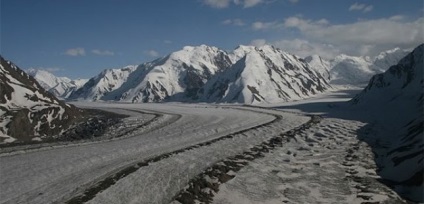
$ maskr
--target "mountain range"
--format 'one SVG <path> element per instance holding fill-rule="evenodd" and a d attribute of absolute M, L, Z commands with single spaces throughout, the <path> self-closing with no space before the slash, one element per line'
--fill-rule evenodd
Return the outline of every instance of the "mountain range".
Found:
<path fill-rule="evenodd" d="M 326 80 L 302 59 L 271 46 L 254 47 L 250 46 L 240 46 L 230 53 L 214 47 L 202 45 L 195 47 L 187 46 L 160 59 L 131 68 L 106 70 L 99 75 L 91 79 L 79 90 L 71 94 L 68 99 L 101 100 L 112 100 L 134 102 L 157 102 L 164 101 L 201 102 L 256 103 L 278 101 L 285 101 L 305 98 L 317 93 L 327 90 L 330 86 Z M 108 77 L 108 75 L 115 76 L 123 77 Z M 127 74 L 122 75 L 123 71 Z"/>
<path fill-rule="evenodd" d="M 87 100 L 91 101 L 104 100 L 135 102 L 151 102 L 172 101 L 185 102 L 242 103 L 250 104 L 300 100 L 339 86 L 365 86 L 366 82 L 375 74 L 382 73 L 397 62 L 409 52 L 398 48 L 382 52 L 374 58 L 340 55 L 331 60 L 327 60 L 317 55 L 309 56 L 304 59 L 268 45 L 258 47 L 241 45 L 229 52 L 211 46 L 201 45 L 199 46 L 187 46 L 164 57 L 139 65 L 130 65 L 122 68 L 112 69 L 107 69 L 89 80 L 83 79 L 74 80 L 64 77 L 56 77 L 47 71 L 30 69 L 26 71 L 37 80 L 41 86 L 59 98 L 70 100 Z"/>

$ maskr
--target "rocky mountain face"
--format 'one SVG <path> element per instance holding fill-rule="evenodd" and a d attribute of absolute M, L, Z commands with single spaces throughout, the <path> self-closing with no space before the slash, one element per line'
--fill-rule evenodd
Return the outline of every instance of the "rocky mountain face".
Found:
<path fill-rule="evenodd" d="M 82 88 L 70 95 L 69 99 L 98 100 L 113 100 L 135 102 L 181 101 L 190 102 L 222 102 L 257 103 L 279 101 L 285 101 L 305 98 L 326 90 L 330 87 L 327 80 L 319 73 L 314 70 L 302 59 L 284 52 L 271 46 L 256 47 L 250 46 L 240 46 L 232 52 L 228 53 L 215 47 L 203 45 L 195 47 L 187 46 L 180 50 L 160 59 L 140 65 L 123 77 L 114 77 L 120 79 L 111 83 L 102 83 L 111 79 L 103 73 L 93 78 Z"/>
<path fill-rule="evenodd" d="M 47 71 L 38 69 L 29 69 L 25 71 L 30 75 L 37 80 L 37 81 L 43 88 L 51 93 L 55 96 L 62 99 L 67 98 L 71 95 L 71 93 L 82 87 L 88 80 L 86 79 L 80 79 L 72 80 L 66 77 L 57 77 L 51 73 Z"/>
<path fill-rule="evenodd" d="M 386 133 L 381 133 L 375 138 L 365 138 L 373 147 L 380 170 L 379 174 L 402 195 L 414 201 L 424 202 L 422 194 L 424 187 L 423 181 L 424 173 L 424 136 L 423 132 L 424 122 L 424 47 L 424 43 L 415 49 L 409 54 L 403 58 L 395 65 L 390 67 L 386 72 L 373 76 L 365 89 L 351 101 L 356 106 L 369 110 L 377 115 L 376 121 L 386 129 Z"/>
<path fill-rule="evenodd" d="M 75 121 L 81 114 L 80 110 L 59 100 L 52 94 L 44 90 L 40 84 L 36 80 L 11 62 L 4 59 L 0 55 L 0 143 L 8 143 L 16 140 L 21 141 L 26 141 L 41 140 L 50 136 L 61 133 Z"/>
<path fill-rule="evenodd" d="M 396 65 L 392 66 L 386 71 L 380 74 L 374 75 L 369 82 L 367 87 L 363 91 L 363 92 L 354 98 L 354 103 L 364 103 L 364 101 L 375 103 L 376 102 L 384 101 L 388 102 L 393 100 L 407 98 L 414 98 L 418 101 L 422 99 L 423 83 L 423 45 L 420 45 L 410 53 L 400 60 Z"/>

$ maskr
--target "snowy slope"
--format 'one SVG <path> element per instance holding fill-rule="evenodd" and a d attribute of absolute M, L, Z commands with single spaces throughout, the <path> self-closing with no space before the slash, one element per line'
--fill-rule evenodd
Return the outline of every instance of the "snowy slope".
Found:
<path fill-rule="evenodd" d="M 330 78 L 330 73 L 329 71 L 331 67 L 330 61 L 328 61 L 324 59 L 317 55 L 311 55 L 313 56 L 309 56 L 304 59 L 309 65 L 311 68 L 318 72 L 321 76 L 322 77 L 327 80 L 330 81 L 331 77 Z"/>
<path fill-rule="evenodd" d="M 410 53 L 410 50 L 403 50 L 399 48 L 396 48 L 382 52 L 374 58 L 373 67 L 374 70 L 381 73 L 384 72 L 390 67 L 397 64 L 400 60 L 408 54 Z"/>
<path fill-rule="evenodd" d="M 372 60 L 368 57 L 362 57 L 348 56 L 343 54 L 336 57 L 331 63 L 330 75 L 332 84 L 343 85 L 350 84 L 354 85 L 363 84 L 367 82 L 375 73 L 372 69 L 371 71 Z"/>
<path fill-rule="evenodd" d="M 72 106 L 68 105 L 54 97 L 51 93 L 47 92 L 38 84 L 36 80 L 12 63 L 0 57 L 1 62 L 0 67 L 0 143 L 12 142 L 16 140 L 23 141 L 39 140 L 47 136 L 59 133 L 68 127 L 74 118 L 80 114 L 78 110 Z"/>
<path fill-rule="evenodd" d="M 95 101 L 100 99 L 108 93 L 119 88 L 126 81 L 130 74 L 136 70 L 137 66 L 130 65 L 120 69 L 109 69 L 105 70 L 98 75 L 90 79 L 80 88 L 71 93 L 68 97 L 68 99 L 73 100 L 78 99 L 91 100 Z"/>
<path fill-rule="evenodd" d="M 31 68 L 31 69 L 26 70 L 27 73 L 36 79 L 39 83 L 44 89 L 48 90 L 56 86 L 57 84 L 62 83 L 70 83 L 71 81 L 72 80 L 66 77 L 57 77 L 51 73 L 47 71 L 44 70 Z"/>
<path fill-rule="evenodd" d="M 46 90 L 50 92 L 57 97 L 62 98 L 66 98 L 74 91 L 82 87 L 88 80 L 86 79 L 82 79 L 72 80 L 66 77 L 57 77 L 51 73 L 47 71 L 38 69 L 29 69 L 25 71 L 37 80 L 38 83 Z"/>
<path fill-rule="evenodd" d="M 355 106 L 369 110 L 377 116 L 377 123 L 386 130 L 383 134 L 380 133 L 377 138 L 371 138 L 376 144 L 376 150 L 378 157 L 377 163 L 381 169 L 380 175 L 397 186 L 397 191 L 406 197 L 423 202 L 422 192 L 424 188 L 422 178 L 424 170 L 424 139 L 423 135 L 424 113 L 424 88 L 423 83 L 424 79 L 424 66 L 423 62 L 424 50 L 424 43 L 401 60 L 398 64 L 391 67 L 384 73 L 373 76 L 368 85 L 363 91 L 352 100 Z"/>
<path fill-rule="evenodd" d="M 295 100 L 306 98 L 310 96 L 324 91 L 329 88 L 327 81 L 318 73 L 309 67 L 308 64 L 295 56 L 282 51 L 271 46 L 266 45 L 261 47 L 254 47 L 240 46 L 229 56 L 237 62 L 222 73 L 211 80 L 205 86 L 204 90 L 205 94 L 203 99 L 208 102 L 234 102 L 251 104 L 252 103 L 273 102 Z"/>
<path fill-rule="evenodd" d="M 340 85 L 359 85 L 366 84 L 373 75 L 381 73 L 387 70 L 391 66 L 397 64 L 404 56 L 408 54 L 407 50 L 402 50 L 398 48 L 382 52 L 374 58 L 367 56 L 348 56 L 343 54 L 338 56 L 334 59 L 330 61 L 330 72 L 331 84 Z"/>

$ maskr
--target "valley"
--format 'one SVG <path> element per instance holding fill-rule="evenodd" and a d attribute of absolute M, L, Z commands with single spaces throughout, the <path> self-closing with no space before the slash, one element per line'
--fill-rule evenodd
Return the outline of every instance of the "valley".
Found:
<path fill-rule="evenodd" d="M 301 59 L 269 46 L 259 48 L 241 47 L 226 57 L 224 52 L 207 46 L 188 47 L 163 59 L 135 67 L 113 70 L 107 70 L 70 94 L 67 101 L 58 100 L 51 92 L 47 91 L 31 76 L 9 61 L 2 59 L 1 85 L 3 96 L 0 100 L 2 145 L 0 149 L 0 203 L 264 203 L 405 203 L 422 201 L 423 139 L 422 94 L 424 45 L 420 45 L 385 71 L 372 76 L 365 88 L 360 87 L 373 66 L 347 66 L 352 70 L 344 73 L 349 77 L 340 75 L 340 69 L 355 61 L 348 57 L 347 62 L 328 69 L 319 57 Z M 228 63 L 214 61 L 209 71 L 200 61 L 207 59 L 205 50 L 215 53 L 210 59 L 228 59 Z M 98 119 L 86 118 L 83 114 L 90 111 L 99 113 Z M 26 125 L 23 131 L 16 125 L 17 121 Z M 155 82 L 143 80 L 160 75 Z M 179 60 L 187 60 L 194 63 L 190 66 Z M 173 78 L 163 77 L 165 73 L 170 73 Z M 131 95 L 115 95 L 124 91 Z M 172 56 L 178 56 L 177 60 L 168 60 Z"/>
<path fill-rule="evenodd" d="M 424 1 L 256 0 L 124 0 L 55 1 L 49 0 L 0 0 L 0 204 L 285 204 L 314 203 L 333 204 L 424 204 Z"/>

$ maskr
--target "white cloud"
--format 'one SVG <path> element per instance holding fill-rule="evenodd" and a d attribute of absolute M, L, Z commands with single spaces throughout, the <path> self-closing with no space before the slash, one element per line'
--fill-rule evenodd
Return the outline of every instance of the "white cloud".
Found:
<path fill-rule="evenodd" d="M 329 24 L 329 21 L 325 19 L 321 19 L 315 22 L 318 24 L 325 25 Z"/>
<path fill-rule="evenodd" d="M 159 55 L 159 53 L 157 51 L 153 50 L 147 50 L 149 51 L 145 51 L 144 53 L 149 56 L 152 57 L 158 57 Z"/>
<path fill-rule="evenodd" d="M 85 49 L 83 48 L 77 47 L 79 48 L 72 48 L 65 51 L 65 55 L 72 56 L 85 56 Z"/>
<path fill-rule="evenodd" d="M 231 1 L 232 0 L 204 0 L 203 2 L 207 5 L 212 7 L 215 8 L 227 8 L 229 5 Z"/>
<path fill-rule="evenodd" d="M 279 23 L 275 21 L 271 22 L 265 22 L 257 21 L 253 23 L 252 24 L 251 26 L 253 30 L 264 30 L 280 28 L 281 27 L 281 23 L 280 25 Z"/>
<path fill-rule="evenodd" d="M 247 8 L 255 6 L 261 3 L 263 3 L 263 0 L 244 0 L 243 3 L 242 2 L 244 8 Z"/>
<path fill-rule="evenodd" d="M 308 20 L 302 19 L 304 18 L 293 16 L 295 17 L 290 17 L 285 19 L 283 25 L 288 28 L 292 27 L 297 28 L 301 30 L 316 29 L 330 24 L 330 22 L 329 21 L 325 19 L 321 19 L 316 21 Z"/>
<path fill-rule="evenodd" d="M 203 3 L 211 7 L 216 8 L 222 9 L 223 8 L 228 8 L 232 3 L 236 5 L 240 5 L 244 7 L 244 8 L 248 8 L 256 6 L 262 3 L 264 3 L 264 0 L 203 0 Z"/>
<path fill-rule="evenodd" d="M 242 21 L 244 20 L 238 19 L 229 19 L 222 21 L 222 24 L 227 25 L 242 26 L 243 26 L 246 24 Z"/>
<path fill-rule="evenodd" d="M 375 47 L 375 45 L 361 45 L 357 47 L 357 50 L 359 51 L 357 51 L 360 56 L 365 56 L 369 54 L 370 54 Z"/>
<path fill-rule="evenodd" d="M 276 41 L 272 43 L 271 44 L 283 50 L 299 56 L 304 57 L 316 54 L 319 55 L 324 58 L 328 59 L 332 59 L 339 54 L 340 54 L 340 50 L 333 46 L 334 45 L 327 44 L 310 42 L 306 40 L 300 39 L 295 39 L 291 40 L 282 40 Z"/>
<path fill-rule="evenodd" d="M 372 10 L 373 8 L 373 6 L 372 5 L 368 5 L 364 4 L 355 3 L 353 4 L 349 7 L 349 11 L 353 11 L 357 10 L 359 11 L 368 12 Z"/>
<path fill-rule="evenodd" d="M 229 19 L 222 21 L 222 24 L 227 25 L 233 24 L 231 23 L 233 22 L 232 19 Z"/>
<path fill-rule="evenodd" d="M 294 54 L 301 57 L 304 57 L 316 54 L 324 58 L 328 59 L 332 59 L 341 53 L 340 50 L 329 44 L 315 43 L 307 41 L 308 40 L 298 39 L 286 40 L 286 39 L 274 41 L 275 42 L 268 42 L 264 39 L 255 39 L 250 42 L 250 46 L 251 45 L 258 47 L 268 44 L 272 45 L 281 49 L 284 51 Z"/>
<path fill-rule="evenodd" d="M 365 7 L 363 11 L 363 12 L 367 12 L 372 11 L 373 7 L 372 5 L 368 5 L 370 6 Z"/>
<path fill-rule="evenodd" d="M 355 3 L 349 7 L 349 11 L 357 10 L 361 10 L 365 8 L 364 7 L 367 5 L 363 4 Z"/>
<path fill-rule="evenodd" d="M 289 29 L 295 29 L 299 30 L 301 34 L 311 41 L 318 42 L 340 46 L 348 46 L 357 49 L 357 53 L 364 53 L 373 54 L 384 47 L 401 47 L 408 48 L 416 46 L 424 41 L 424 31 L 422 26 L 424 23 L 424 18 L 420 18 L 413 21 L 406 22 L 401 20 L 399 16 L 394 17 L 370 20 L 364 20 L 352 23 L 344 24 L 339 24 L 333 25 L 329 23 L 323 24 L 317 21 L 296 17 L 292 17 L 285 19 L 284 26 Z M 367 50 L 363 48 L 367 46 Z"/>
<path fill-rule="evenodd" d="M 405 19 L 405 16 L 401 15 L 397 15 L 390 17 L 389 20 L 396 21 L 400 21 Z"/>
<path fill-rule="evenodd" d="M 113 56 L 115 53 L 111 51 L 107 50 L 101 50 L 95 49 L 91 51 L 93 54 L 104 56 Z"/>
<path fill-rule="evenodd" d="M 290 17 L 281 22 L 256 22 L 252 24 L 252 29 L 257 30 L 266 30 L 274 32 L 274 30 L 281 29 L 291 33 L 297 35 L 296 39 L 290 40 L 285 38 L 275 41 L 267 41 L 264 39 L 259 39 L 253 40 L 250 44 L 255 45 L 270 44 L 303 57 L 312 54 L 319 54 L 326 58 L 330 59 L 336 55 L 343 53 L 350 55 L 362 56 L 366 55 L 370 56 L 374 56 L 383 51 L 397 47 L 404 49 L 410 49 L 415 47 L 424 42 L 424 17 L 413 20 L 409 20 L 402 15 L 397 15 L 387 18 L 368 20 L 360 20 L 355 22 L 343 24 L 333 24 L 325 19 L 315 20 L 307 19 L 297 16 Z M 292 33 L 294 31 L 299 33 Z"/>
<path fill-rule="evenodd" d="M 285 18 L 284 22 L 273 21 L 269 22 L 263 22 L 259 21 L 252 23 L 252 29 L 255 30 L 268 30 L 275 29 L 273 30 L 284 28 L 284 27 L 288 28 L 292 27 L 297 28 L 302 30 L 309 29 L 316 27 L 319 27 L 324 26 L 330 24 L 330 22 L 326 19 L 321 19 L 317 21 L 306 20 L 296 16 Z"/>
<path fill-rule="evenodd" d="M 250 43 L 250 45 L 252 45 L 256 47 L 260 47 L 268 43 L 266 41 L 265 39 L 254 39 L 256 40 L 252 40 Z"/>

